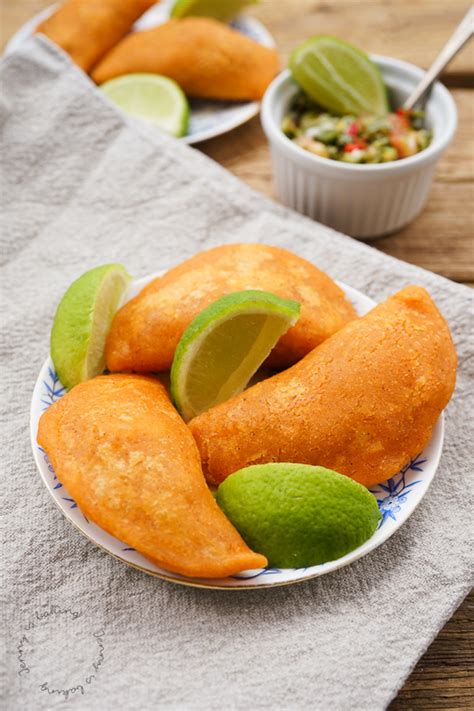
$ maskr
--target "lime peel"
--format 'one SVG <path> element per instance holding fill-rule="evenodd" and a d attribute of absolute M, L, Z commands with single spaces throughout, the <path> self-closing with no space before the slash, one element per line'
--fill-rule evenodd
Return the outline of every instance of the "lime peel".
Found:
<path fill-rule="evenodd" d="M 252 549 L 266 556 L 270 565 L 279 568 L 301 568 L 319 565 L 346 555 L 369 539 L 376 530 L 381 517 L 375 496 L 362 485 L 347 476 L 322 467 L 293 463 L 270 463 L 246 467 L 228 476 L 219 486 L 216 499 L 223 511 Z"/>

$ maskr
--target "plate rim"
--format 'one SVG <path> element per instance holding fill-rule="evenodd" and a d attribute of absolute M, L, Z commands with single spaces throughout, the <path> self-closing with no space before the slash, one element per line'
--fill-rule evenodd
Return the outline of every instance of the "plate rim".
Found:
<path fill-rule="evenodd" d="M 175 139 L 189 145 L 194 145 L 225 134 L 246 123 L 259 114 L 261 106 L 261 101 L 242 102 L 242 114 L 226 122 L 225 126 L 205 129 L 197 133 L 180 137 Z M 4 48 L 2 56 L 6 57 L 17 51 L 23 42 L 33 36 L 33 29 L 41 22 L 51 15 L 60 3 L 55 2 L 33 15 L 20 26 L 10 38 Z M 265 39 L 264 46 L 275 48 L 276 42 L 272 34 L 260 20 L 250 15 L 241 12 L 235 19 L 243 18 L 250 27 L 256 29 Z M 142 17 L 159 5 L 164 10 L 168 6 L 167 0 L 162 0 L 162 3 L 158 3 L 150 8 Z"/>
<path fill-rule="evenodd" d="M 311 580 L 336 571 L 353 563 L 371 553 L 391 538 L 409 519 L 426 495 L 437 472 L 444 447 L 445 425 L 444 411 L 442 411 L 433 429 L 432 436 L 425 449 L 429 446 L 435 434 L 440 441 L 432 455 L 431 472 L 424 480 L 425 488 L 420 497 L 398 517 L 397 526 L 386 530 L 385 536 L 379 540 L 373 535 L 370 539 L 354 550 L 339 558 L 324 564 L 329 569 L 320 569 L 313 573 L 289 580 L 262 582 L 258 584 L 248 583 L 249 578 L 234 578 L 235 585 L 218 585 L 219 578 L 213 579 L 187 578 L 171 572 L 151 570 L 118 555 L 101 543 L 73 518 L 69 509 L 60 505 L 56 498 L 43 471 L 44 464 L 40 458 L 40 446 L 37 441 L 37 432 L 39 420 L 37 416 L 37 400 L 36 393 L 42 381 L 42 375 L 52 362 L 51 355 L 49 354 L 40 367 L 33 389 L 30 406 L 30 440 L 34 462 L 43 484 L 57 508 L 69 522 L 84 536 L 98 548 L 122 563 L 148 575 L 175 584 L 210 590 L 253 590 L 287 586 Z M 133 280 L 121 303 L 125 303 L 132 297 L 134 292 L 139 291 L 153 279 L 163 275 L 164 270 Z M 378 304 L 373 299 L 357 289 L 340 280 L 335 280 L 348 296 L 356 295 L 372 302 L 372 308 Z M 101 531 L 109 533 L 96 524 Z"/>

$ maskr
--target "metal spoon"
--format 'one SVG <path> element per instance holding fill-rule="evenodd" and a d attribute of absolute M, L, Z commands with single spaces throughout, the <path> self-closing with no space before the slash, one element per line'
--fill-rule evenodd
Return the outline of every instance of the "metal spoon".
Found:
<path fill-rule="evenodd" d="M 422 100 L 423 105 L 426 100 L 429 90 L 444 68 L 454 57 L 471 37 L 474 30 L 474 6 L 471 6 L 465 16 L 438 55 L 418 85 L 409 96 L 403 105 L 403 109 L 411 109 Z"/>

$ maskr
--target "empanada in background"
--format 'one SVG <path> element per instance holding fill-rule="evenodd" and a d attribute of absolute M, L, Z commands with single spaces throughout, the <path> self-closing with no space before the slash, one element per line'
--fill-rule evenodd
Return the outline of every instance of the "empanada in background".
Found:
<path fill-rule="evenodd" d="M 86 516 L 109 533 L 133 547 L 159 566 L 184 575 L 196 577 L 224 577 L 246 569 L 262 567 L 267 564 L 265 557 L 250 550 L 217 505 L 203 478 L 198 450 L 190 432 L 173 407 L 163 385 L 153 378 L 129 375 L 98 376 L 77 386 L 46 410 L 40 420 L 37 440 L 47 453 L 57 476 Z"/>
<path fill-rule="evenodd" d="M 265 90 L 278 71 L 279 65 L 277 52 L 258 43 L 214 19 L 201 17 L 190 17 L 179 20 L 171 20 L 153 29 L 133 33 L 126 37 L 110 51 L 94 69 L 91 76 L 99 84 L 123 74 L 145 72 L 162 74 L 176 81 L 188 96 L 221 100 L 260 100 Z"/>
<path fill-rule="evenodd" d="M 284 249 L 261 244 L 229 244 L 195 255 L 152 282 L 116 314 L 106 344 L 106 360 L 109 371 L 157 372 L 170 369 L 176 347 L 185 329 L 200 311 L 218 298 L 232 292 L 251 289 L 269 291 L 281 297 L 298 301 L 301 305 L 301 314 L 297 323 L 279 341 L 266 363 L 274 367 L 283 367 L 293 364 L 355 317 L 356 313 L 342 291 L 331 278 L 304 259 Z"/>
<path fill-rule="evenodd" d="M 98 61 L 127 34 L 136 20 L 155 3 L 155 0 L 65 0 L 52 15 L 39 24 L 35 31 L 42 33 L 68 53 L 76 64 L 82 68 L 85 72 L 89 72 Z"/>
<path fill-rule="evenodd" d="M 457 359 L 448 326 L 426 291 L 419 287 L 412 286 L 403 289 L 363 317 L 347 325 L 290 369 L 257 384 L 240 394 L 191 420 L 189 426 L 197 442 L 208 481 L 218 484 L 233 472 L 248 465 L 271 462 L 293 462 L 323 466 L 349 476 L 368 487 L 384 481 L 396 473 L 428 444 L 439 415 L 449 401 L 454 389 Z"/>

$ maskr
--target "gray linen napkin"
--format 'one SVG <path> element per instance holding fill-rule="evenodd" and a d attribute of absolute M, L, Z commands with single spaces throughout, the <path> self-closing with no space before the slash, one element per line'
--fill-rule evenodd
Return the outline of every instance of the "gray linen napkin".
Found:
<path fill-rule="evenodd" d="M 1 517 L 3 582 L 2 633 L 7 635 L 2 669 L 7 709 L 49 709 L 65 702 L 78 709 L 109 710 L 267 708 L 370 711 L 385 708 L 433 638 L 464 597 L 471 583 L 472 557 L 469 535 L 472 460 L 469 453 L 468 390 L 473 368 L 469 363 L 472 291 L 389 257 L 284 209 L 252 191 L 201 154 L 177 142 L 126 122 L 67 58 L 39 37 L 5 60 L 1 72 L 1 150 L 3 174 L 2 286 L 1 405 L 5 434 L 2 439 L 3 484 Z M 419 508 L 391 540 L 361 561 L 325 577 L 285 588 L 251 591 L 212 591 L 176 586 L 135 571 L 93 546 L 56 510 L 35 469 L 29 443 L 29 404 L 36 375 L 47 353 L 51 320 L 58 300 L 72 279 L 95 264 L 118 260 L 137 276 L 170 266 L 205 247 L 238 240 L 267 242 L 288 247 L 378 300 L 413 281 L 428 288 L 450 323 L 460 360 L 457 394 L 448 409 L 445 449 L 435 481 Z"/>

